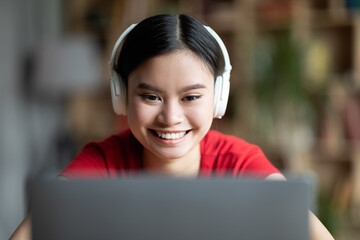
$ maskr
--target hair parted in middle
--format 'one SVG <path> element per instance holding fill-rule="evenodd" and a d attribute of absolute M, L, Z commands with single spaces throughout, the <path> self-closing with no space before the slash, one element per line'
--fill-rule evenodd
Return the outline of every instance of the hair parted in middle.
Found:
<path fill-rule="evenodd" d="M 214 80 L 221 72 L 222 64 L 222 54 L 217 42 L 213 37 L 206 29 L 203 24 L 194 18 L 186 15 L 163 14 L 153 16 L 145 19 L 135 26 L 133 30 L 126 36 L 117 59 L 115 68 L 116 72 L 120 75 L 126 87 L 129 74 L 137 68 L 142 63 L 152 57 L 181 50 L 189 50 L 195 54 L 201 60 L 214 76 Z"/>

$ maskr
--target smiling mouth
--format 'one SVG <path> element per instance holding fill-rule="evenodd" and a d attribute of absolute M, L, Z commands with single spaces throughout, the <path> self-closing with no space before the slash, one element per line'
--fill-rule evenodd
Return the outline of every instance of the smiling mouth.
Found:
<path fill-rule="evenodd" d="M 163 132 L 150 129 L 151 132 L 156 136 L 162 139 L 170 140 L 174 140 L 179 139 L 183 137 L 190 132 L 190 130 L 179 132 L 173 133 L 167 132 Z"/>

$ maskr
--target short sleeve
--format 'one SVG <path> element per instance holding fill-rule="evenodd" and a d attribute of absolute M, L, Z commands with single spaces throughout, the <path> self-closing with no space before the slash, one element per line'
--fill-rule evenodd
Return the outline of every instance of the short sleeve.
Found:
<path fill-rule="evenodd" d="M 281 173 L 266 157 L 262 150 L 257 146 L 234 136 L 222 134 L 216 131 L 209 131 L 201 143 L 201 155 L 202 159 L 201 166 L 202 175 L 208 175 L 215 174 L 216 176 L 231 175 L 236 178 L 241 177 L 264 178 L 274 173 Z"/>
<path fill-rule="evenodd" d="M 93 143 L 88 143 L 82 150 L 64 170 L 59 174 L 62 176 L 73 179 L 74 178 L 108 178 L 108 174 L 107 167 L 105 159 L 104 154 L 101 149 L 97 144 Z"/>
<path fill-rule="evenodd" d="M 242 177 L 246 177 L 265 178 L 270 175 L 276 173 L 281 173 L 268 159 L 263 152 L 259 147 L 255 145 L 249 144 L 248 149 L 249 147 L 248 151 L 242 160 L 243 161 L 238 161 L 234 169 L 238 175 L 238 176 Z"/>

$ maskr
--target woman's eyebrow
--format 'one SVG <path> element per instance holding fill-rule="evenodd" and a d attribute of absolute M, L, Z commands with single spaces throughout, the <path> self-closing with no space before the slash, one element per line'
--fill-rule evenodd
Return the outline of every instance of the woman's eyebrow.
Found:
<path fill-rule="evenodd" d="M 206 86 L 202 84 L 196 84 L 188 86 L 187 86 L 181 89 L 183 90 L 180 91 L 184 92 L 191 91 L 189 90 L 197 89 L 206 88 Z"/>
<path fill-rule="evenodd" d="M 144 89 L 160 93 L 163 93 L 164 91 L 154 86 L 144 83 L 140 83 L 139 85 L 138 83 L 137 89 Z"/>
<path fill-rule="evenodd" d="M 163 93 L 164 91 L 154 86 L 145 83 L 141 83 L 137 85 L 137 89 L 144 89 L 160 93 Z M 181 89 L 181 92 L 186 92 L 195 89 L 199 89 L 206 88 L 206 86 L 202 84 L 194 84 L 185 87 Z"/>

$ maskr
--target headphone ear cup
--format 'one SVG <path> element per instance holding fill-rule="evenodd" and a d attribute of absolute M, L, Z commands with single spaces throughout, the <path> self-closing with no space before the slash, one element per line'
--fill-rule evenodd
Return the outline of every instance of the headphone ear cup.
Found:
<path fill-rule="evenodd" d="M 112 101 L 114 112 L 119 115 L 126 115 L 126 91 L 124 83 L 116 72 L 112 71 L 111 74 L 110 84 L 111 90 Z"/>
<path fill-rule="evenodd" d="M 230 87 L 230 83 L 228 78 L 223 78 L 222 76 L 218 76 L 215 81 L 214 92 L 214 118 L 218 118 L 221 119 L 224 115 L 226 110 L 229 94 Z"/>

